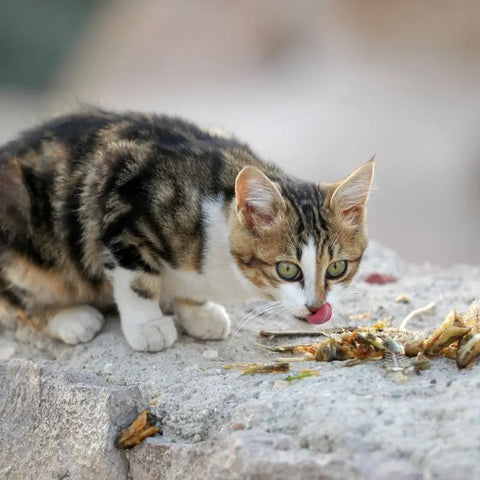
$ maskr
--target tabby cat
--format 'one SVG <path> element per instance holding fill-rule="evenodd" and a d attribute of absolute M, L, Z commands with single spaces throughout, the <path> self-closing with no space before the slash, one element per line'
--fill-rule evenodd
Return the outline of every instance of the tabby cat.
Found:
<path fill-rule="evenodd" d="M 281 306 L 288 315 L 319 324 L 329 320 L 332 312 L 326 297 L 333 284 L 350 282 L 357 270 L 366 246 L 365 207 L 373 176 L 373 161 L 366 163 L 344 180 L 334 184 L 305 182 L 288 175 L 275 165 L 259 160 L 247 146 L 228 136 L 206 131 L 177 118 L 136 113 L 119 113 L 90 109 L 52 120 L 26 132 L 0 149 L 0 318 L 6 323 L 23 320 L 49 335 L 70 344 L 89 341 L 102 329 L 104 310 L 116 304 L 123 332 L 132 349 L 157 352 L 175 343 L 178 333 L 172 316 L 162 314 L 161 304 L 172 304 L 176 321 L 191 336 L 202 339 L 223 339 L 229 334 L 230 320 L 223 306 L 213 302 L 267 299 Z"/>

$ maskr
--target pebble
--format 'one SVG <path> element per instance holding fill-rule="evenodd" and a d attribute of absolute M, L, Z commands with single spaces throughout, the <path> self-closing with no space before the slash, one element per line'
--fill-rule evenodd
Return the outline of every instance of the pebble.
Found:
<path fill-rule="evenodd" d="M 202 354 L 203 357 L 207 359 L 214 359 L 218 358 L 218 350 L 212 349 L 206 349 Z"/>
<path fill-rule="evenodd" d="M 113 363 L 107 363 L 104 365 L 103 372 L 103 373 L 107 374 L 111 374 L 112 373 L 114 368 Z"/>

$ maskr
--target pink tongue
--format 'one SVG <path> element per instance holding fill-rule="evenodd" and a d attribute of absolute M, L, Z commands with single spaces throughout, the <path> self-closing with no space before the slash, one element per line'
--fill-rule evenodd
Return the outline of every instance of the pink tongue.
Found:
<path fill-rule="evenodd" d="M 313 314 L 312 314 L 307 317 L 307 321 L 312 324 L 322 324 L 326 322 L 331 319 L 332 313 L 332 308 L 330 304 L 329 303 L 325 303 L 318 311 Z"/>

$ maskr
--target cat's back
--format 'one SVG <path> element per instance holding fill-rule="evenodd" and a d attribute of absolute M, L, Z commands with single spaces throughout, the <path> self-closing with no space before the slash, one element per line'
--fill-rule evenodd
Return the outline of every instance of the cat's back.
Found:
<path fill-rule="evenodd" d="M 134 197 L 125 200 L 134 204 L 146 185 L 150 191 L 174 186 L 177 195 L 214 196 L 224 192 L 232 196 L 235 176 L 245 164 L 265 165 L 243 144 L 217 130 L 205 130 L 180 118 L 134 112 L 114 112 L 93 108 L 89 108 L 67 115 L 56 117 L 22 133 L 14 140 L 0 147 L 0 243 L 11 244 L 10 237 L 38 239 L 40 231 L 50 238 L 68 238 L 64 243 L 73 244 L 78 233 L 79 213 L 93 191 L 95 196 L 106 194 L 119 177 L 128 177 L 135 186 L 141 180 L 140 189 L 128 190 L 127 194 Z M 136 175 L 143 167 L 144 175 Z M 153 177 L 157 179 L 155 185 L 151 185 Z"/>
<path fill-rule="evenodd" d="M 203 130 L 191 123 L 175 117 L 152 115 L 135 112 L 126 112 L 120 113 L 91 108 L 70 114 L 57 117 L 42 123 L 21 133 L 17 138 L 0 147 L 0 162 L 5 163 L 9 158 L 14 157 L 21 163 L 29 163 L 36 164 L 51 157 L 57 161 L 70 159 L 76 162 L 80 162 L 86 158 L 93 152 L 111 143 L 123 140 L 128 141 L 153 143 L 160 147 L 167 148 L 173 148 L 185 145 L 203 144 L 238 143 L 230 139 L 222 138 Z M 55 150 L 56 155 L 48 155 Z"/>
<path fill-rule="evenodd" d="M 0 147 L 0 159 L 4 159 L 9 156 L 15 156 L 19 158 L 34 154 L 41 154 L 45 147 L 55 144 L 65 147 L 69 154 L 78 161 L 97 149 L 110 143 L 123 140 L 128 141 L 153 143 L 160 148 L 196 148 L 214 149 L 228 148 L 245 149 L 251 153 L 250 149 L 231 135 L 218 128 L 204 129 L 179 117 L 144 113 L 131 111 L 121 112 L 108 111 L 95 108 L 91 108 L 65 115 L 55 117 L 23 132 L 15 139 Z"/>
<path fill-rule="evenodd" d="M 236 155 L 231 156 L 229 160 L 243 164 L 258 162 L 246 145 L 230 137 L 202 129 L 180 118 L 134 112 L 114 112 L 93 108 L 89 108 L 72 114 L 56 117 L 22 133 L 15 139 L 0 147 L 0 195 L 4 204 L 13 202 L 26 203 L 31 196 L 50 191 L 51 186 L 61 177 L 63 183 L 69 183 L 83 174 L 93 162 L 101 162 L 103 152 L 111 145 L 126 143 L 143 147 L 160 162 L 167 162 L 166 168 L 172 168 L 172 162 L 176 163 L 186 157 L 215 165 L 218 160 L 226 158 L 225 151 L 235 151 Z"/>

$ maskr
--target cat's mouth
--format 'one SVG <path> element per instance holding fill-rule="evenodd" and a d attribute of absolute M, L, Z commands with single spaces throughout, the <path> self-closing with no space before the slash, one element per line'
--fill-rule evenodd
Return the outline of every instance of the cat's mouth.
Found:
<path fill-rule="evenodd" d="M 324 303 L 319 309 L 304 317 L 296 317 L 297 319 L 306 321 L 311 324 L 315 324 L 317 325 L 325 323 L 331 319 L 332 315 L 332 308 L 330 303 Z"/>

